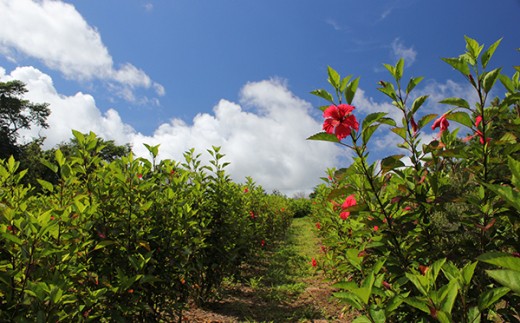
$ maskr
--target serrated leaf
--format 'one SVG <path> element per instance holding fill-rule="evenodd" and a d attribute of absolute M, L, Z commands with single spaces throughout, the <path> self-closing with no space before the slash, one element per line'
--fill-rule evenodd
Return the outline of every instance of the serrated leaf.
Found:
<path fill-rule="evenodd" d="M 417 98 L 416 98 L 412 104 L 411 111 L 412 114 L 415 114 L 425 101 L 429 96 L 430 95 L 423 95 L 425 96 L 421 96 Z"/>
<path fill-rule="evenodd" d="M 489 61 L 493 55 L 496 49 L 500 43 L 502 39 L 501 37 L 499 40 L 498 40 L 494 43 L 482 54 L 481 59 L 481 63 L 484 69 L 485 69 Z"/>
<path fill-rule="evenodd" d="M 457 112 L 452 112 L 446 115 L 446 119 L 454 121 L 459 123 L 469 128 L 473 127 L 473 122 L 471 118 L 466 112 L 456 111 Z"/>
<path fill-rule="evenodd" d="M 326 141 L 339 143 L 340 141 L 335 135 L 324 132 L 320 132 L 320 133 L 315 134 L 307 138 L 307 140 L 311 140 Z"/>
<path fill-rule="evenodd" d="M 314 95 L 322 98 L 334 104 L 334 100 L 332 95 L 327 91 L 323 89 L 319 89 L 309 92 Z"/>
<path fill-rule="evenodd" d="M 470 105 L 469 104 L 465 99 L 454 97 L 450 98 L 447 98 L 440 101 L 439 102 L 439 103 L 451 105 L 460 107 L 468 109 L 470 109 Z"/>
<path fill-rule="evenodd" d="M 494 304 L 505 295 L 510 291 L 510 289 L 506 287 L 500 287 L 489 290 L 486 291 L 478 297 L 478 308 L 481 312 L 487 309 Z"/>
<path fill-rule="evenodd" d="M 520 271 L 516 270 L 504 269 L 498 270 L 486 270 L 486 273 L 495 280 L 502 285 L 512 290 L 516 294 L 520 295 Z"/>

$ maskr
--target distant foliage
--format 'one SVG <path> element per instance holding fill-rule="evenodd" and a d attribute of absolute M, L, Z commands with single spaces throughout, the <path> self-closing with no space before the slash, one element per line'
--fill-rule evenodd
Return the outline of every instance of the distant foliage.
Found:
<path fill-rule="evenodd" d="M 186 152 L 182 162 L 168 160 L 156 161 L 159 146 L 148 146 L 152 159 L 136 158 L 130 153 L 112 158 L 105 154 L 110 144 L 92 134 L 84 134 L 74 131 L 74 145 L 67 146 L 67 154 L 59 149 L 54 151 L 52 158 L 40 159 L 54 179 L 36 178 L 41 192 L 35 192 L 35 187 L 21 183 L 27 173 L 13 157 L 0 162 L 0 322 L 55 322 L 59 321 L 144 322 L 180 320 L 190 300 L 202 303 L 216 296 L 222 280 L 238 275 L 241 265 L 249 261 L 284 235 L 292 217 L 287 198 L 279 195 L 268 195 L 250 179 L 245 186 L 233 183 L 225 172 L 219 147 L 208 150 L 212 158 L 210 165 L 203 165 L 193 150 Z"/>

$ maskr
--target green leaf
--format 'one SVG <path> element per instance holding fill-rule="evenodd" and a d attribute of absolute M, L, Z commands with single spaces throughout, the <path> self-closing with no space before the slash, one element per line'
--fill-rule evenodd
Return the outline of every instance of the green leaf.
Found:
<path fill-rule="evenodd" d="M 377 129 L 380 125 L 378 124 L 374 125 L 372 125 L 368 127 L 363 128 L 362 131 L 362 140 L 365 145 L 369 144 L 368 143 L 368 142 L 373 134 Z"/>
<path fill-rule="evenodd" d="M 334 104 L 334 100 L 332 95 L 327 91 L 323 89 L 319 89 L 309 92 L 314 95 L 322 98 Z"/>
<path fill-rule="evenodd" d="M 115 242 L 110 240 L 105 240 L 101 241 L 95 246 L 93 250 L 98 250 L 107 247 L 107 246 L 115 244 Z"/>
<path fill-rule="evenodd" d="M 438 114 L 426 114 L 428 115 L 424 115 L 419 121 L 418 124 L 418 128 L 421 129 L 427 124 L 438 117 Z"/>
<path fill-rule="evenodd" d="M 460 58 L 442 58 L 443 61 L 447 63 L 455 69 L 462 73 L 463 75 L 467 76 L 470 74 L 470 70 L 468 65 L 466 61 Z"/>
<path fill-rule="evenodd" d="M 453 97 L 451 98 L 447 98 L 440 101 L 439 103 L 451 105 L 460 107 L 468 109 L 470 109 L 470 106 L 468 102 L 461 98 Z"/>
<path fill-rule="evenodd" d="M 481 312 L 487 309 L 497 302 L 499 300 L 510 291 L 510 289 L 506 287 L 498 287 L 493 289 L 489 290 L 486 291 L 479 296 L 478 303 L 478 308 Z"/>
<path fill-rule="evenodd" d="M 480 323 L 481 321 L 481 313 L 476 305 L 475 307 L 470 308 L 468 312 L 468 322 L 473 323 Z"/>
<path fill-rule="evenodd" d="M 345 97 L 348 104 L 352 104 L 354 97 L 358 87 L 359 82 L 359 78 L 360 77 L 356 78 L 351 82 L 347 85 L 345 92 Z"/>
<path fill-rule="evenodd" d="M 2 232 L 0 233 L 2 237 L 2 238 L 10 241 L 16 244 L 17 245 L 21 246 L 23 243 L 21 239 L 20 239 L 16 236 L 12 234 L 6 232 Z"/>
<path fill-rule="evenodd" d="M 443 286 L 439 291 L 441 295 L 440 304 L 440 309 L 445 312 L 447 313 L 451 313 L 454 304 L 458 293 L 458 285 L 457 281 L 450 281 L 447 285 Z"/>
<path fill-rule="evenodd" d="M 503 186 L 499 185 L 490 185 L 485 183 L 484 185 L 494 192 L 507 202 L 509 204 L 518 210 L 520 210 L 520 194 L 518 191 L 514 190 L 510 187 Z"/>
<path fill-rule="evenodd" d="M 501 68 L 498 68 L 486 73 L 483 79 L 483 88 L 486 93 L 489 93 L 494 85 L 497 79 L 500 74 Z"/>
<path fill-rule="evenodd" d="M 397 63 L 395 69 L 395 75 L 396 81 L 398 81 L 402 78 L 404 71 L 404 62 L 403 58 L 400 58 Z"/>
<path fill-rule="evenodd" d="M 381 168 L 384 174 L 385 173 L 400 167 L 404 167 L 405 165 L 401 160 L 404 156 L 404 155 L 394 155 L 384 158 L 381 162 Z"/>
<path fill-rule="evenodd" d="M 337 71 L 336 71 L 332 68 L 329 65 L 328 67 L 328 81 L 335 89 L 339 89 L 340 85 L 340 76 Z"/>
<path fill-rule="evenodd" d="M 454 321 L 452 321 L 450 313 L 446 313 L 445 311 L 439 310 L 436 313 L 436 317 L 439 322 L 444 323 L 451 323 Z"/>
<path fill-rule="evenodd" d="M 513 177 L 515 177 L 520 180 L 520 161 L 518 161 L 509 156 L 508 157 L 508 165 L 510 170 L 511 170 Z"/>
<path fill-rule="evenodd" d="M 472 278 L 474 274 L 475 269 L 478 262 L 474 261 L 476 262 L 469 263 L 463 268 L 461 274 L 462 274 L 463 282 L 465 286 L 469 286 Z"/>
<path fill-rule="evenodd" d="M 339 143 L 340 141 L 335 135 L 324 132 L 320 132 L 307 138 L 307 140 L 311 140 L 326 141 Z"/>
<path fill-rule="evenodd" d="M 486 273 L 491 277 L 502 285 L 506 287 L 511 289 L 516 294 L 520 295 L 520 271 L 516 270 L 504 269 L 498 270 L 486 270 Z"/>
<path fill-rule="evenodd" d="M 49 192 L 53 193 L 54 186 L 49 182 L 41 179 L 37 179 L 38 182 L 42 187 L 43 188 Z"/>
<path fill-rule="evenodd" d="M 406 90 L 406 94 L 408 94 L 425 78 L 423 77 L 419 77 L 415 78 L 411 78 L 407 86 Z"/>
<path fill-rule="evenodd" d="M 53 164 L 47 160 L 42 158 L 40 161 L 43 165 L 50 169 L 53 173 L 57 173 L 58 171 L 58 166 L 54 164 Z"/>
<path fill-rule="evenodd" d="M 480 54 L 484 46 L 483 45 L 479 45 L 477 41 L 467 36 L 464 36 L 464 37 L 466 41 L 466 49 L 473 59 L 476 60 Z"/>
<path fill-rule="evenodd" d="M 334 297 L 346 302 L 358 310 L 362 310 L 363 306 L 361 300 L 354 294 L 350 292 L 336 292 L 332 294 L 335 296 Z"/>
<path fill-rule="evenodd" d="M 428 314 L 430 314 L 430 310 L 426 302 L 416 297 L 409 297 L 411 298 L 407 298 L 403 301 L 407 304 L 424 312 Z"/>
<path fill-rule="evenodd" d="M 411 111 L 412 114 L 415 114 L 425 101 L 429 96 L 427 95 L 423 95 L 425 96 L 421 96 L 417 98 L 416 98 L 412 104 Z"/>
<path fill-rule="evenodd" d="M 498 40 L 494 43 L 485 51 L 481 57 L 481 63 L 484 69 L 485 69 L 489 61 L 493 55 L 496 49 L 500 43 L 502 39 L 501 37 L 499 40 Z"/>
<path fill-rule="evenodd" d="M 468 114 L 468 113 L 460 111 L 455 111 L 457 112 L 452 112 L 446 115 L 446 119 L 454 121 L 459 123 L 469 128 L 472 128 L 473 124 L 473 122 L 471 118 Z"/>
<path fill-rule="evenodd" d="M 387 115 L 387 113 L 383 112 L 375 112 L 377 113 L 372 113 L 366 116 L 363 121 L 362 124 L 362 128 L 365 128 L 376 122 L 383 117 Z"/>
<path fill-rule="evenodd" d="M 374 323 L 384 323 L 386 320 L 385 311 L 382 309 L 371 308 L 369 310 L 370 315 Z"/>
<path fill-rule="evenodd" d="M 500 74 L 498 78 L 504 86 L 508 92 L 513 93 L 515 92 L 515 87 L 513 82 L 508 76 L 501 74 Z"/>
<path fill-rule="evenodd" d="M 65 159 L 63 154 L 60 149 L 57 149 L 55 152 L 55 159 L 58 164 L 60 167 L 65 163 Z"/>
<path fill-rule="evenodd" d="M 393 311 L 394 312 L 403 302 L 407 296 L 408 298 L 409 292 L 405 292 L 407 293 L 400 295 L 396 295 L 389 299 L 386 304 L 385 309 L 386 316 L 389 317 Z"/>
<path fill-rule="evenodd" d="M 477 260 L 490 264 L 509 269 L 516 270 L 520 272 L 520 258 L 512 256 L 511 254 L 500 252 L 488 252 L 477 257 Z"/>
<path fill-rule="evenodd" d="M 363 315 L 363 316 L 358 317 L 353 320 L 352 323 L 373 323 L 367 316 Z"/>
<path fill-rule="evenodd" d="M 402 127 L 393 127 L 395 128 L 391 128 L 390 130 L 398 135 L 405 140 L 406 140 L 406 129 Z"/>

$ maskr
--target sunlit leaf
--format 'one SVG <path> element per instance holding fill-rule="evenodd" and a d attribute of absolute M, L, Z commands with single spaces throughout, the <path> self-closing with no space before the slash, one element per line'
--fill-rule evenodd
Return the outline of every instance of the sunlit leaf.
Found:
<path fill-rule="evenodd" d="M 339 143 L 340 141 L 335 135 L 324 132 L 320 132 L 320 133 L 315 134 L 307 138 L 307 140 L 311 140 L 326 141 Z"/>

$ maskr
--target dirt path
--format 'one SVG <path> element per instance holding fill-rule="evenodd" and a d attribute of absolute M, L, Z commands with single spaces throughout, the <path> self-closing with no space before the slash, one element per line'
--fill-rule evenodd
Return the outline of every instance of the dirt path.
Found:
<path fill-rule="evenodd" d="M 309 218 L 294 219 L 289 232 L 287 241 L 259 255 L 257 263 L 248 268 L 244 268 L 244 274 L 239 281 L 224 284 L 221 299 L 207 304 L 200 308 L 191 307 L 184 315 L 186 322 L 348 322 L 342 315 L 343 305 L 331 297 L 333 291 L 326 279 L 312 268 L 310 260 L 318 255 L 320 248 L 314 229 L 314 225 Z"/>

